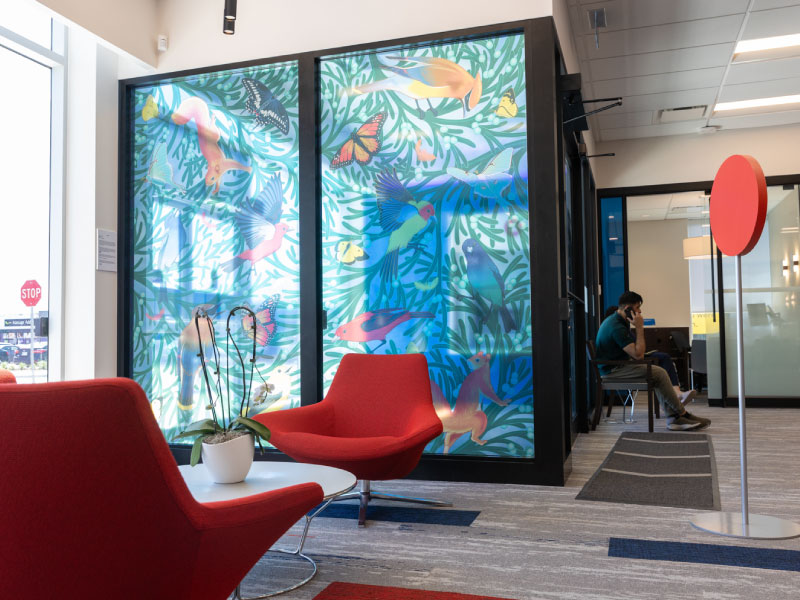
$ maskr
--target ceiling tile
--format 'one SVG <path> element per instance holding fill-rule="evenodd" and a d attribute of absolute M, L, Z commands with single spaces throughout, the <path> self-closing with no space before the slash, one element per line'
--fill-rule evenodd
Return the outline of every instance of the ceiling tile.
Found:
<path fill-rule="evenodd" d="M 765 113 L 754 115 L 744 115 L 725 117 L 714 116 L 708 123 L 712 125 L 718 125 L 725 129 L 731 129 L 751 127 L 765 127 L 800 123 L 800 110 L 791 110 L 778 112 Z"/>
<path fill-rule="evenodd" d="M 607 32 L 672 23 L 683 22 L 736 14 L 743 14 L 747 8 L 748 0 L 625 0 L 609 0 L 601 2 L 582 4 L 575 34 L 593 34 L 588 15 L 589 10 L 605 8 L 607 27 L 601 30 Z"/>
<path fill-rule="evenodd" d="M 744 40 L 800 33 L 800 5 L 761 11 L 751 13 L 745 28 L 742 38 Z"/>
<path fill-rule="evenodd" d="M 789 78 L 758 82 L 732 85 L 725 85 L 720 95 L 719 102 L 725 102 L 772 97 L 800 94 L 800 77 Z"/>
<path fill-rule="evenodd" d="M 725 70 L 724 66 L 712 68 L 627 78 L 598 81 L 593 82 L 595 92 L 602 97 L 632 96 L 712 87 L 710 86 L 718 86 Z"/>
<path fill-rule="evenodd" d="M 742 14 L 722 17 L 611 32 L 601 32 L 599 49 L 595 48 L 594 35 L 579 36 L 587 58 L 591 59 L 604 58 L 648 52 L 653 52 L 736 41 L 743 18 Z"/>
<path fill-rule="evenodd" d="M 763 81 L 796 77 L 800 71 L 800 57 L 791 57 L 782 59 L 732 64 L 726 79 L 726 85 L 732 85 Z"/>
<path fill-rule="evenodd" d="M 602 129 L 608 129 L 624 127 L 632 127 L 636 126 L 649 125 L 653 124 L 656 116 L 656 111 L 645 111 L 641 112 L 636 112 L 616 114 L 602 113 L 597 115 L 597 119 L 598 127 Z"/>
<path fill-rule="evenodd" d="M 599 80 L 648 75 L 721 66 L 726 66 L 733 52 L 734 43 L 728 43 L 624 56 L 588 61 L 583 62 L 588 66 L 585 72 L 589 73 L 589 78 L 594 81 Z"/>
<path fill-rule="evenodd" d="M 753 5 L 752 12 L 790 6 L 795 6 L 800 5 L 800 0 L 755 0 Z"/>
<path fill-rule="evenodd" d="M 602 130 L 602 136 L 604 141 L 608 141 L 624 139 L 642 138 L 697 133 L 699 128 L 705 124 L 705 121 L 693 121 L 691 122 L 654 125 L 634 127 Z"/>
<path fill-rule="evenodd" d="M 655 210 L 660 210 L 665 214 L 669 206 L 671 194 L 658 194 L 654 195 L 644 195 L 632 197 L 628 199 L 628 212 L 632 209 L 641 211 L 648 210 L 657 211 Z"/>
<path fill-rule="evenodd" d="M 624 98 L 622 107 L 609 110 L 609 114 L 619 114 L 625 112 L 633 112 L 652 111 L 670 108 L 675 108 L 713 103 L 718 87 L 706 88 L 654 94 L 632 96 Z"/>

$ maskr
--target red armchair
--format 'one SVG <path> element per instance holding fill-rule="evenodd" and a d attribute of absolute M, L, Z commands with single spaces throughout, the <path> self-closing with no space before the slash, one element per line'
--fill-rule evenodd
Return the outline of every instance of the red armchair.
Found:
<path fill-rule="evenodd" d="M 253 565 L 288 528 L 323 499 L 322 489 L 316 484 L 303 484 L 234 501 L 200 504 L 189 493 L 141 388 L 129 379 L 100 380 L 27 385 L 0 384 L 0 415 L 3 425 L 0 450 L 0 597 L 42 599 L 60 596 L 88 599 L 150 599 L 225 600 Z"/>
<path fill-rule="evenodd" d="M 445 502 L 385 494 L 371 491 L 369 481 L 397 479 L 408 475 L 417 464 L 426 444 L 443 432 L 442 424 L 434 409 L 426 359 L 422 354 L 394 355 L 349 354 L 343 358 L 326 397 L 317 404 L 298 408 L 261 414 L 253 417 L 271 429 L 271 444 L 298 462 L 321 464 L 341 468 L 354 474 L 361 482 L 360 491 L 340 496 L 337 500 L 356 498 L 360 500 L 359 525 L 364 526 L 367 506 L 371 498 L 428 504 L 436 506 L 452 506 Z"/>

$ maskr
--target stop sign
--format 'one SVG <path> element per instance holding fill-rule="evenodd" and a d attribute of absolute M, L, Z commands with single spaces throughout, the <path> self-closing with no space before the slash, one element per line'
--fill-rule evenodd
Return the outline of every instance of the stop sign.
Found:
<path fill-rule="evenodd" d="M 21 300 L 26 306 L 33 307 L 41 300 L 42 290 L 40 284 L 34 280 L 28 280 L 21 286 Z"/>

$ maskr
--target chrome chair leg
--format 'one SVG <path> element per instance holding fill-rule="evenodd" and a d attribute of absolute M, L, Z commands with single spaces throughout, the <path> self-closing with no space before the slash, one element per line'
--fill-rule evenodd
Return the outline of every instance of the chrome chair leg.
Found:
<path fill-rule="evenodd" d="M 370 480 L 361 480 L 360 490 L 357 492 L 352 492 L 338 496 L 332 501 L 350 500 L 355 499 L 359 499 L 359 516 L 358 525 L 363 527 L 365 523 L 367 507 L 371 499 L 377 499 L 400 502 L 415 503 L 432 506 L 447 507 L 453 507 L 452 503 L 438 500 L 410 497 L 371 491 Z"/>

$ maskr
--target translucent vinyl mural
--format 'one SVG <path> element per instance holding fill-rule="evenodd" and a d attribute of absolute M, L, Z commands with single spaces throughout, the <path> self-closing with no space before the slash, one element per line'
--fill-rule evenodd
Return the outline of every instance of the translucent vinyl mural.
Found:
<path fill-rule="evenodd" d="M 133 378 L 143 386 L 168 441 L 189 423 L 207 416 L 208 398 L 200 369 L 200 339 L 192 317 L 205 311 L 213 318 L 222 366 L 227 363 L 226 319 L 231 308 L 246 305 L 256 312 L 255 334 L 248 317 L 233 319 L 230 333 L 242 348 L 252 349 L 253 335 L 257 344 L 255 385 L 263 378 L 276 387 L 257 412 L 299 406 L 299 363 L 298 168 L 298 63 L 292 62 L 214 72 L 138 86 L 133 92 L 131 189 L 133 194 L 133 332 Z M 240 378 L 231 377 L 232 394 L 240 395 Z M 209 341 L 202 339 L 205 356 L 212 354 Z"/>
<path fill-rule="evenodd" d="M 522 34 L 324 59 L 320 65 L 320 132 L 323 258 L 323 301 L 330 323 L 323 337 L 324 383 L 329 386 L 342 355 L 349 353 L 423 353 L 429 362 L 433 400 L 445 431 L 425 449 L 430 453 L 518 457 L 534 456 L 531 325 L 531 297 L 524 52 Z"/>

